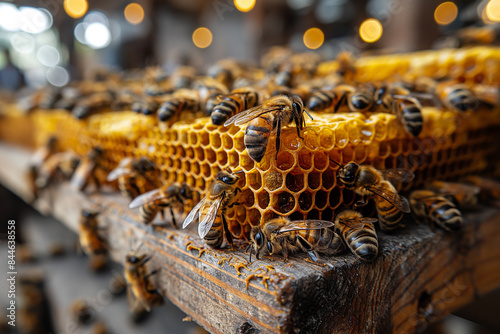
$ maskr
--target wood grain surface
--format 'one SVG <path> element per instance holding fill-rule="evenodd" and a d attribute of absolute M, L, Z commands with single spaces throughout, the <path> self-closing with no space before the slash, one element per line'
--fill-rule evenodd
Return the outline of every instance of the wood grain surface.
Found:
<path fill-rule="evenodd" d="M 438 229 L 434 232 L 424 225 L 416 225 L 408 218 L 406 228 L 391 234 L 379 232 L 379 255 L 373 263 L 364 263 L 349 254 L 333 257 L 322 257 L 318 263 L 311 263 L 305 255 L 299 254 L 285 263 L 280 257 L 255 260 L 249 265 L 245 241 L 236 241 L 236 249 L 211 250 L 197 237 L 196 226 L 187 231 L 177 230 L 157 219 L 154 225 L 147 226 L 138 222 L 138 210 L 127 209 L 128 200 L 108 187 L 97 193 L 80 193 L 72 189 L 67 182 L 50 187 L 33 206 L 43 213 L 52 215 L 76 232 L 81 208 L 101 207 L 100 225 L 105 229 L 112 259 L 123 264 L 126 253 L 143 244 L 141 250 L 154 254 L 149 268 L 161 268 L 158 278 L 159 287 L 165 291 L 165 296 L 209 331 L 215 333 L 355 333 L 364 332 L 389 333 L 406 333 L 419 332 L 432 322 L 500 286 L 500 210 L 486 207 L 466 215 L 463 230 L 457 233 L 446 233 Z M 26 201 L 30 199 L 29 189 L 24 176 L 31 152 L 0 143 L 0 182 Z"/>

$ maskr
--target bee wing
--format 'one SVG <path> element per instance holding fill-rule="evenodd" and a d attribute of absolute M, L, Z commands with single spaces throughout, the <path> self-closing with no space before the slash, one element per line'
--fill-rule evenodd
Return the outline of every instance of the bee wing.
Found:
<path fill-rule="evenodd" d="M 199 224 L 198 229 L 199 236 L 203 239 L 207 234 L 210 230 L 217 216 L 217 214 L 223 199 L 223 196 L 221 196 L 214 200 L 209 208 L 207 213 L 202 219 Z"/>
<path fill-rule="evenodd" d="M 201 207 L 203 206 L 206 200 L 206 197 L 202 198 L 199 203 L 193 208 L 185 219 L 182 226 L 183 230 L 185 228 L 191 223 L 196 220 L 197 217 Z"/>
<path fill-rule="evenodd" d="M 295 220 L 297 221 L 292 221 L 288 223 L 276 232 L 278 234 L 284 233 L 292 231 L 303 230 L 308 230 L 321 229 L 334 226 L 334 223 L 330 221 L 320 220 Z"/>
<path fill-rule="evenodd" d="M 129 208 L 136 208 L 145 204 L 153 202 L 166 196 L 161 190 L 162 189 L 158 188 L 147 192 L 138 196 L 129 204 Z"/>
<path fill-rule="evenodd" d="M 396 169 L 388 169 L 379 171 L 382 173 L 382 174 L 385 180 L 392 182 L 393 181 L 407 182 L 411 182 L 414 178 L 415 177 L 414 173 L 408 170 L 399 168 L 394 168 Z"/>
<path fill-rule="evenodd" d="M 407 199 L 397 193 L 390 191 L 386 189 L 382 189 L 377 187 L 366 187 L 366 189 L 381 197 L 393 205 L 401 211 L 406 213 L 410 213 L 411 211 L 409 203 Z"/>
<path fill-rule="evenodd" d="M 131 169 L 127 167 L 119 167 L 118 165 L 118 167 L 112 170 L 108 175 L 106 179 L 108 180 L 106 181 L 113 181 L 117 179 L 121 176 L 126 175 L 131 173 Z"/>
<path fill-rule="evenodd" d="M 253 107 L 236 114 L 226 121 L 224 124 L 225 127 L 230 125 L 234 123 L 234 125 L 239 126 L 248 122 L 258 117 L 263 114 L 275 111 L 280 109 L 280 106 L 262 107 L 260 104 L 259 106 Z"/>
<path fill-rule="evenodd" d="M 355 229 L 359 229 L 364 227 L 364 224 L 369 223 L 374 223 L 378 221 L 378 219 L 374 218 L 364 217 L 362 218 L 348 218 L 340 219 L 340 222 L 345 225 L 351 228 Z"/>
<path fill-rule="evenodd" d="M 80 162 L 75 172 L 72 177 L 70 182 L 73 187 L 77 189 L 82 189 L 87 181 L 88 178 L 95 166 L 95 162 L 92 161 L 87 159 Z"/>
<path fill-rule="evenodd" d="M 134 294 L 132 290 L 131 286 L 127 286 L 127 300 L 129 311 L 129 312 L 133 313 L 137 308 L 140 304 L 139 301 Z"/>

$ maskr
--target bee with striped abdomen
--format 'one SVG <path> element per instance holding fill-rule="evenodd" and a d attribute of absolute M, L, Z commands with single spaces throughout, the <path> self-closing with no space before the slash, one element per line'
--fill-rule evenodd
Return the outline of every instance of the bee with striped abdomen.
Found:
<path fill-rule="evenodd" d="M 250 108 L 255 107 L 258 103 L 259 98 L 257 92 L 253 88 L 247 87 L 242 87 L 235 89 L 230 93 L 226 95 L 221 95 L 217 96 L 218 102 L 213 108 L 211 115 L 212 124 L 217 125 L 221 125 L 232 116 Z"/>
<path fill-rule="evenodd" d="M 404 169 L 396 169 L 378 170 L 371 166 L 363 166 L 353 162 L 343 166 L 333 160 L 329 160 L 340 167 L 337 176 L 338 180 L 348 188 L 353 190 L 357 194 L 361 196 L 361 200 L 356 203 L 357 206 L 362 206 L 366 204 L 367 198 L 373 198 L 377 210 L 380 227 L 384 230 L 392 230 L 400 226 L 400 222 L 404 213 L 410 213 L 410 207 L 407 199 L 399 195 L 396 189 L 390 181 L 410 182 L 415 177 L 413 173 Z"/>
<path fill-rule="evenodd" d="M 153 161 L 144 157 L 134 159 L 129 157 L 127 157 L 122 159 L 117 167 L 108 174 L 107 181 L 112 182 L 110 181 L 118 180 L 118 185 L 122 194 L 133 199 L 141 194 L 154 189 L 157 187 L 157 181 L 159 177 L 159 170 Z"/>
<path fill-rule="evenodd" d="M 80 246 L 84 253 L 89 256 L 107 253 L 107 247 L 106 243 L 99 234 L 98 231 L 99 227 L 97 217 L 100 213 L 96 211 L 83 209 L 81 212 L 79 227 L 79 240 Z"/>
<path fill-rule="evenodd" d="M 343 239 L 353 254 L 360 259 L 366 261 L 371 261 L 378 255 L 378 238 L 373 223 L 378 220 L 374 218 L 363 217 L 359 212 L 351 210 L 344 210 L 335 217 L 335 229 L 337 234 L 342 236 Z"/>
<path fill-rule="evenodd" d="M 375 94 L 375 105 L 385 111 L 394 114 L 402 125 L 407 133 L 415 137 L 416 137 L 421 133 L 423 125 L 423 119 L 421 111 L 422 107 L 419 101 L 415 97 L 411 96 L 411 92 L 401 85 L 395 84 L 380 87 Z"/>
<path fill-rule="evenodd" d="M 455 82 L 445 82 L 436 84 L 435 93 L 440 99 L 444 106 L 450 109 L 465 112 L 475 111 L 479 106 L 479 101 L 472 91 L 464 84 L 460 84 Z"/>
<path fill-rule="evenodd" d="M 161 122 L 166 122 L 179 119 L 182 112 L 194 112 L 200 110 L 200 102 L 198 96 L 196 92 L 191 90 L 183 89 L 175 92 L 171 97 L 167 98 L 160 106 L 158 110 L 158 117 Z"/>
<path fill-rule="evenodd" d="M 265 154 L 268 145 L 268 141 L 271 131 L 276 130 L 276 159 L 280 148 L 280 136 L 282 127 L 289 125 L 294 121 L 298 135 L 301 139 L 301 131 L 305 125 L 304 112 L 308 113 L 303 106 L 302 100 L 296 95 L 290 96 L 280 95 L 270 98 L 261 105 L 246 110 L 235 115 L 225 122 L 224 126 L 234 125 L 239 126 L 248 123 L 246 127 L 244 138 L 244 143 L 249 156 L 256 162 L 260 162 Z"/>
<path fill-rule="evenodd" d="M 457 231 L 461 229 L 462 223 L 462 214 L 452 202 L 442 195 L 430 190 L 415 190 L 410 194 L 409 199 L 413 215 L 416 217 L 417 221 L 422 220 L 428 223 L 432 229 L 437 225 L 448 231 Z"/>
<path fill-rule="evenodd" d="M 88 185 L 91 178 L 97 189 L 101 188 L 100 187 L 100 182 L 97 173 L 98 170 L 102 170 L 102 164 L 104 157 L 104 151 L 99 147 L 93 147 L 87 154 L 80 162 L 76 170 L 72 176 L 71 181 L 72 187 L 80 191 L 84 191 Z"/>
<path fill-rule="evenodd" d="M 92 113 L 104 110 L 105 108 L 110 107 L 113 101 L 113 96 L 109 91 L 102 92 L 96 93 L 86 96 L 79 100 L 73 108 L 72 113 L 76 118 L 81 119 L 85 118 L 91 115 Z"/>
<path fill-rule="evenodd" d="M 56 153 L 49 157 L 42 165 L 37 172 L 37 176 L 35 182 L 35 186 L 38 191 L 45 188 L 54 180 L 58 178 L 65 180 L 69 179 L 73 174 L 75 170 L 80 162 L 80 159 L 75 153 L 67 151 L 69 152 L 62 152 Z"/>
<path fill-rule="evenodd" d="M 286 262 L 288 259 L 288 254 L 301 250 L 308 254 L 312 261 L 317 261 L 319 257 L 318 253 L 329 255 L 334 255 L 340 253 L 345 249 L 345 245 L 341 238 L 333 229 L 334 223 L 322 220 L 303 220 L 291 221 L 287 218 L 282 217 L 266 221 L 260 226 L 253 227 L 250 234 L 250 246 L 249 262 L 251 262 L 252 249 L 255 251 L 258 260 L 262 254 L 274 255 L 281 252 Z"/>
<path fill-rule="evenodd" d="M 192 189 L 186 184 L 182 184 L 174 183 L 172 184 L 167 184 L 160 188 L 148 192 L 138 196 L 130 203 L 129 208 L 135 208 L 140 207 L 140 218 L 143 223 L 147 224 L 151 222 L 159 211 L 163 214 L 164 209 L 169 208 L 171 214 L 173 226 L 177 228 L 177 226 L 173 209 L 178 207 L 183 208 L 185 201 L 192 198 Z"/>
<path fill-rule="evenodd" d="M 461 209 L 466 210 L 471 210 L 476 208 L 478 201 L 478 197 L 480 192 L 480 188 L 476 186 L 468 184 L 463 183 L 447 182 L 436 180 L 426 186 L 426 189 L 433 191 L 437 194 L 441 195 L 448 198 L 454 203 Z"/>
<path fill-rule="evenodd" d="M 221 246 L 225 235 L 228 243 L 232 245 L 232 236 L 227 224 L 225 213 L 227 208 L 237 203 L 233 201 L 237 194 L 241 191 L 237 186 L 239 179 L 238 172 L 234 173 L 227 171 L 221 171 L 217 173 L 214 181 L 209 186 L 205 196 L 190 212 L 184 221 L 183 228 L 185 228 L 194 221 L 199 221 L 198 230 L 199 235 L 210 247 L 217 248 Z"/>
<path fill-rule="evenodd" d="M 150 261 L 152 257 L 145 254 L 140 255 L 136 252 L 132 252 L 126 255 L 124 270 L 124 275 L 127 286 L 127 296 L 129 308 L 131 312 L 137 308 L 137 304 L 140 304 L 145 310 L 150 311 L 152 306 L 160 306 L 164 302 L 161 291 L 154 288 L 151 280 L 151 276 L 159 272 L 159 270 L 154 270 L 148 273 L 146 265 L 148 261 Z"/>
<path fill-rule="evenodd" d="M 37 149 L 37 150 L 30 160 L 27 175 L 28 180 L 31 190 L 34 199 L 36 200 L 38 196 L 38 188 L 36 185 L 36 181 L 38 177 L 40 169 L 48 158 L 54 154 L 57 150 L 57 137 L 52 136 L 48 139 L 44 145 Z"/>

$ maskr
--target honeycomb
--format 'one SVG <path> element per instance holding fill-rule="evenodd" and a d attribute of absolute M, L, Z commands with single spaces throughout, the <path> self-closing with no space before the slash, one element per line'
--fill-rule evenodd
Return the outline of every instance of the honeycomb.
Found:
<path fill-rule="evenodd" d="M 500 85 L 500 48 L 479 46 L 470 48 L 456 49 L 431 50 L 405 54 L 391 54 L 358 58 L 355 64 L 356 68 L 355 80 L 360 82 L 381 81 L 393 77 L 400 77 L 405 75 L 424 76 L 432 77 L 437 79 L 445 77 L 468 83 L 479 83 Z M 320 65 L 317 70 L 319 75 L 325 75 L 333 72 L 338 68 L 338 64 L 335 60 Z"/>
<path fill-rule="evenodd" d="M 248 238 L 251 228 L 266 220 L 282 215 L 295 219 L 318 219 L 331 220 L 337 212 L 354 203 L 354 193 L 340 185 L 336 179 L 337 166 L 330 159 L 342 164 L 354 161 L 360 164 L 368 164 L 380 169 L 395 168 L 405 168 L 414 172 L 416 177 L 412 184 L 396 185 L 401 191 L 437 179 L 453 179 L 485 170 L 498 160 L 497 154 L 500 150 L 500 143 L 495 138 L 495 132 L 500 130 L 500 109 L 479 111 L 473 114 L 465 115 L 452 111 L 444 111 L 433 108 L 423 108 L 424 128 L 418 140 L 406 134 L 394 115 L 379 113 L 367 118 L 360 113 L 338 114 L 312 114 L 314 121 L 308 122 L 303 133 L 304 141 L 297 137 L 295 127 L 284 128 L 281 135 L 282 143 L 276 161 L 273 142 L 275 137 L 271 136 L 266 154 L 260 164 L 255 162 L 248 156 L 243 140 L 245 127 L 219 127 L 212 125 L 208 118 L 199 119 L 193 123 L 176 123 L 171 128 L 162 130 L 155 128 L 144 138 L 140 139 L 134 154 L 149 156 L 160 165 L 166 179 L 170 181 L 185 182 L 202 194 L 218 171 L 227 167 L 234 169 L 239 168 L 245 170 L 245 179 L 240 181 L 241 194 L 238 200 L 241 204 L 227 210 L 229 228 L 236 238 Z"/>
<path fill-rule="evenodd" d="M 91 116 L 84 120 L 79 120 L 66 111 L 62 110 L 41 110 L 33 112 L 32 117 L 37 130 L 35 140 L 38 146 L 43 145 L 51 135 L 57 134 L 60 146 L 62 150 L 72 150 L 83 157 L 92 147 L 99 146 L 105 150 L 105 159 L 102 166 L 109 171 L 116 167 L 122 158 L 128 156 L 132 156 L 137 143 L 137 139 L 147 134 L 157 123 L 155 117 L 129 112 L 111 112 L 96 114 Z"/>

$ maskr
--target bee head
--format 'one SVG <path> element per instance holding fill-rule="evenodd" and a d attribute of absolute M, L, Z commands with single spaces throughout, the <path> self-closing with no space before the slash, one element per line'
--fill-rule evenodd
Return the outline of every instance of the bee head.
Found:
<path fill-rule="evenodd" d="M 152 161 L 144 157 L 142 157 L 138 160 L 135 160 L 132 162 L 133 168 L 142 171 L 147 171 L 154 170 L 156 166 L 155 165 Z"/>
<path fill-rule="evenodd" d="M 85 209 L 83 209 L 81 213 L 82 216 L 86 218 L 95 218 L 99 213 L 99 212 L 91 210 Z"/>
<path fill-rule="evenodd" d="M 192 193 L 191 189 L 187 184 L 183 183 L 181 186 L 180 193 L 181 196 L 187 199 L 192 199 Z"/>
<path fill-rule="evenodd" d="M 135 255 L 127 255 L 126 258 L 126 260 L 128 263 L 135 264 L 139 263 L 141 260 L 143 258 Z"/>
<path fill-rule="evenodd" d="M 356 177 L 357 172 L 359 168 L 359 165 L 353 162 L 348 164 L 344 167 L 339 170 L 338 177 L 341 181 L 343 183 L 346 185 L 352 185 L 355 183 Z"/>
<path fill-rule="evenodd" d="M 251 262 L 252 249 L 253 250 L 255 250 L 256 255 L 257 259 L 259 259 L 261 251 L 266 244 L 266 238 L 260 227 L 253 227 L 250 233 L 250 237 L 251 243 L 249 246 L 250 247 L 249 262 Z"/>
<path fill-rule="evenodd" d="M 226 171 L 221 171 L 217 173 L 216 178 L 217 180 L 221 181 L 226 184 L 232 185 L 236 183 L 239 179 L 239 176 L 235 175 L 234 173 L 230 173 Z"/>

